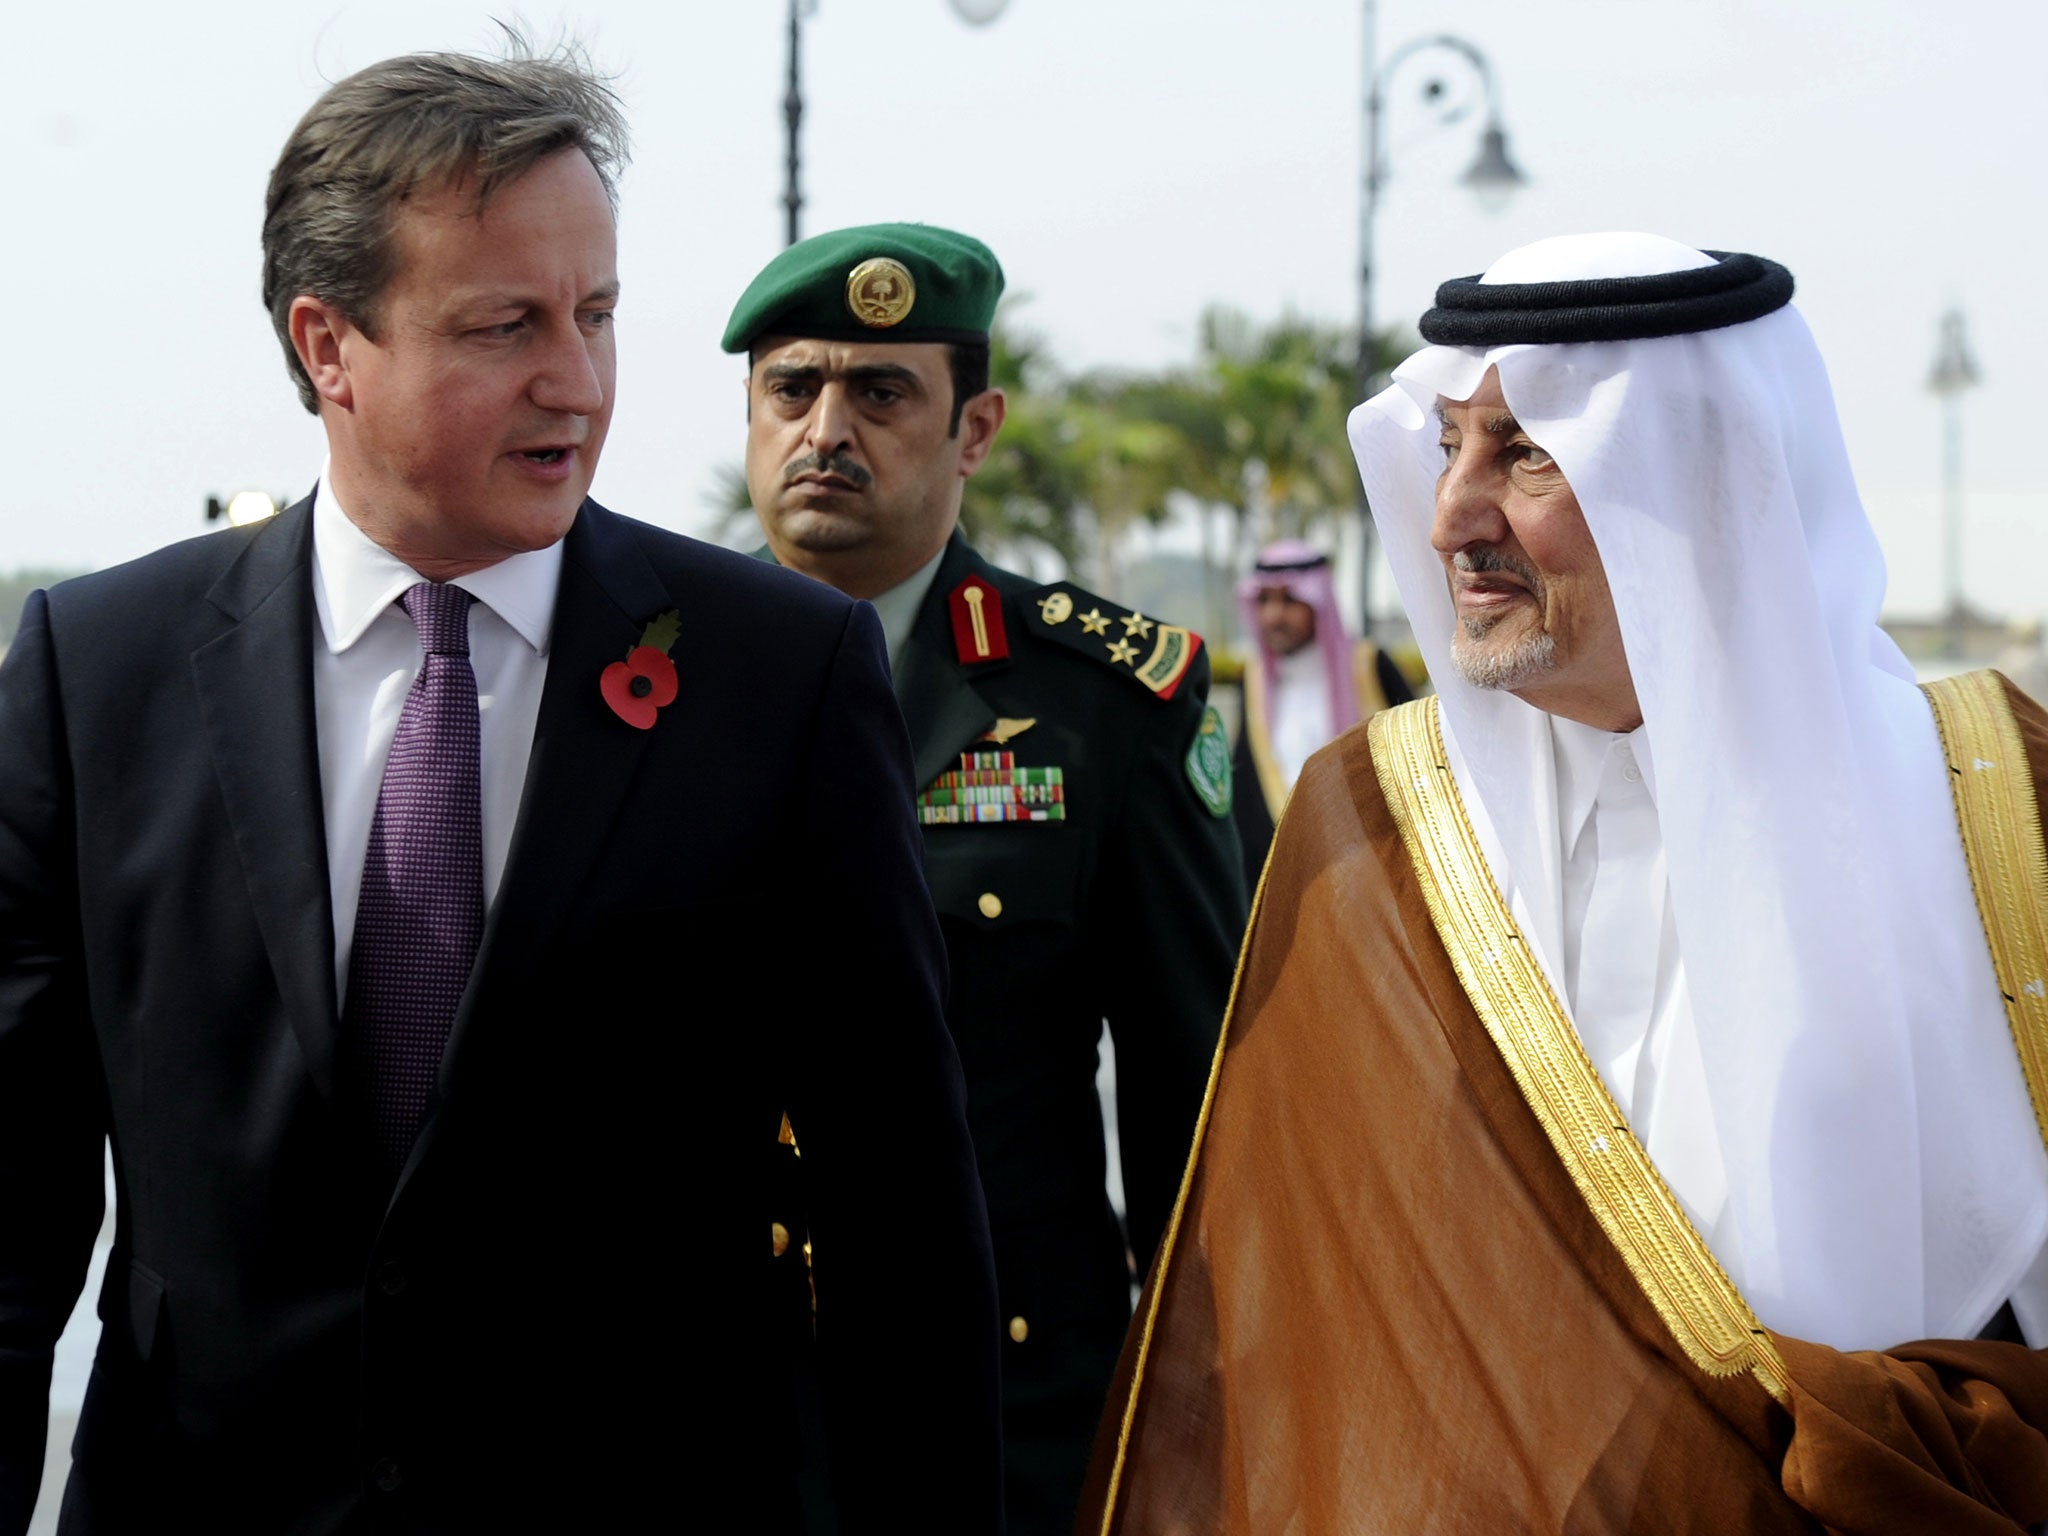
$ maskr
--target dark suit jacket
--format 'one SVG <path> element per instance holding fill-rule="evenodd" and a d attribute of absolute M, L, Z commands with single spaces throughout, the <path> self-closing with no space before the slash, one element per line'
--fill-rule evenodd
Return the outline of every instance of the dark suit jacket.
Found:
<path fill-rule="evenodd" d="M 438 1102 L 394 1193 L 376 1182 L 363 1101 L 340 1046 L 311 680 L 310 504 L 253 530 L 214 534 L 32 598 L 0 678 L 0 1530 L 19 1532 L 38 1483 L 51 1348 L 79 1288 L 101 1214 L 101 1141 L 111 1133 L 119 1201 L 101 1344 L 77 1439 L 63 1529 L 76 1532 L 615 1529 L 643 1521 L 689 1529 L 705 1508 L 743 1506 L 754 1529 L 793 1517 L 794 1443 L 784 1335 L 764 1314 L 771 1258 L 756 1147 L 786 1107 L 803 1132 L 818 1242 L 819 1335 L 837 1494 L 859 1530 L 995 1530 L 999 1503 L 994 1286 L 956 1059 L 942 1022 L 943 951 L 918 866 L 905 741 L 872 611 L 802 579 L 586 506 L 568 538 L 545 689 L 510 859 L 443 1065 Z M 654 614 L 679 609 L 681 695 L 645 733 L 610 714 L 597 683 Z"/>
<path fill-rule="evenodd" d="M 898 658 L 894 685 L 913 739 L 916 782 L 922 790 L 968 751 L 1009 750 L 1018 765 L 1063 769 L 1065 821 L 924 827 L 925 868 L 952 964 L 948 1016 L 967 1076 L 969 1116 L 988 1200 L 1001 1296 L 1008 1509 L 1012 1534 L 1068 1531 L 1096 1422 L 1131 1313 L 1127 1237 L 1141 1273 L 1161 1237 L 1178 1193 L 1247 914 L 1233 825 L 1203 805 L 1185 765 L 1207 705 L 1207 654 L 1201 653 L 1171 699 L 1155 697 L 1073 620 L 1051 632 L 1035 627 L 1037 583 L 991 565 L 956 535 Z M 1001 590 L 1007 658 L 963 663 L 950 626 L 948 595 L 972 572 Z M 1121 1231 L 1104 1192 L 1105 1135 L 1094 1077 L 1105 1019 L 1116 1046 L 1118 1132 L 1129 1232 Z M 998 748 L 976 740 L 1002 718 L 1035 722 Z M 1065 582 L 1077 615 L 1096 601 Z"/>

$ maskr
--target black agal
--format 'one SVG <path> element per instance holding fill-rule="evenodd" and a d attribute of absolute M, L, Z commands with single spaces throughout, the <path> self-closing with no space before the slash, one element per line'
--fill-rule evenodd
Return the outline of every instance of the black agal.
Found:
<path fill-rule="evenodd" d="M 1476 276 L 1448 280 L 1437 289 L 1435 306 L 1422 315 L 1419 328 L 1424 339 L 1437 345 L 1486 346 L 1646 339 L 1714 329 L 1761 318 L 1788 303 L 1794 290 L 1793 276 L 1780 264 L 1749 254 L 1706 251 L 1713 265 L 1661 274 L 1522 284 L 1486 284 Z"/>

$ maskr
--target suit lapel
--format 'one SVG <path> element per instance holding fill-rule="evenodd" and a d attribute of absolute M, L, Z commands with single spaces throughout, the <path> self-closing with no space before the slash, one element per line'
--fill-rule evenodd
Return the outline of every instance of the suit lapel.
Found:
<path fill-rule="evenodd" d="M 959 754 L 994 724 L 999 713 L 976 689 L 955 650 L 947 607 L 949 593 L 968 575 L 988 571 L 971 547 L 956 533 L 923 601 L 895 668 L 894 686 L 912 742 L 915 786 L 921 790 L 956 760 Z"/>
<path fill-rule="evenodd" d="M 333 923 L 311 678 L 315 620 L 311 583 L 311 498 L 264 526 L 207 596 L 234 626 L 191 655 L 202 720 L 258 924 L 286 1010 L 318 1090 L 333 1097 L 339 1027 L 334 972 Z"/>

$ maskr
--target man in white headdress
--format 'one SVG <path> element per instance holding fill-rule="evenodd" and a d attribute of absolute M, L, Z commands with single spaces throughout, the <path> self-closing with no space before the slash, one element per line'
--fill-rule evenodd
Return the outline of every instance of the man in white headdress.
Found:
<path fill-rule="evenodd" d="M 1238 588 L 1240 615 L 1251 646 L 1244 675 L 1244 712 L 1233 764 L 1233 812 L 1244 856 L 1247 890 L 1255 889 L 1281 812 L 1307 757 L 1361 719 L 1414 696 L 1394 661 L 1368 639 L 1350 637 L 1338 605 L 1329 555 L 1307 542 L 1289 539 L 1265 546 Z"/>
<path fill-rule="evenodd" d="M 1420 351 L 1352 419 L 1353 446 L 1439 698 L 1387 712 L 1308 763 L 1271 859 L 1188 1180 L 1129 1342 L 1091 1485 L 1102 1531 L 2008 1532 L 2048 1516 L 2048 1358 L 2025 1343 L 2048 1343 L 2048 876 L 2035 783 L 2048 772 L 2048 715 L 1991 672 L 1921 688 L 1878 625 L 1884 567 L 1854 487 L 1824 369 L 1781 266 L 1632 234 L 1544 240 L 1439 290 Z"/>

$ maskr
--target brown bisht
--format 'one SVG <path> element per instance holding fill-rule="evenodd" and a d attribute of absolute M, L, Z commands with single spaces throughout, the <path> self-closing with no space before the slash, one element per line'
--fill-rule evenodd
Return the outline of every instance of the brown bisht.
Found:
<path fill-rule="evenodd" d="M 1768 1333 L 1719 1269 L 1618 1114 L 1506 915 L 1444 765 L 1433 700 L 1381 715 L 1313 759 L 1293 795 L 1261 889 L 1182 1202 L 1142 1298 L 1107 1411 L 1077 1531 L 1090 1536 L 1355 1536 L 1359 1533 L 2009 1533 L 2048 1515 L 2048 1355 L 2009 1342 L 1927 1341 L 1851 1354 Z M 2038 1117 L 2048 1076 L 2048 871 L 2033 783 L 2048 772 L 2048 716 L 1993 673 L 1933 686 L 1970 866 Z"/>

